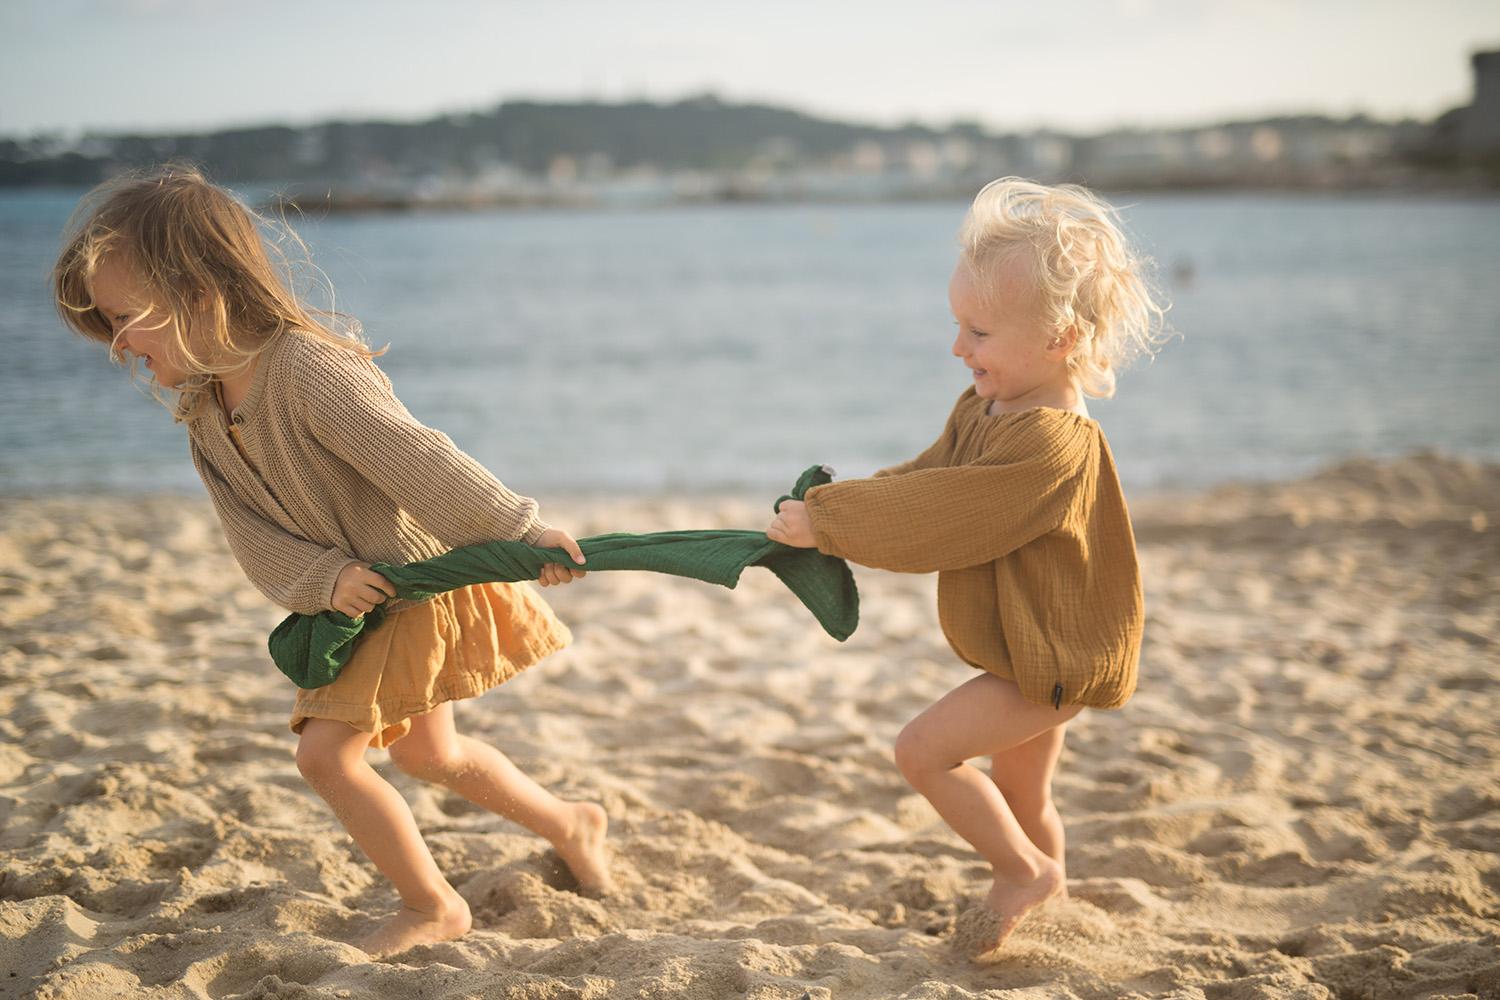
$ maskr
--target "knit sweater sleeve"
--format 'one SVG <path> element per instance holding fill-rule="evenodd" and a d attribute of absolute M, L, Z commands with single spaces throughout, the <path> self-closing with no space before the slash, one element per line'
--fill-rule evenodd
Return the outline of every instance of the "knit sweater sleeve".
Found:
<path fill-rule="evenodd" d="M 331 548 L 306 540 L 266 520 L 245 503 L 202 453 L 196 443 L 190 443 L 190 451 L 193 462 L 214 506 L 232 553 L 252 584 L 271 601 L 292 612 L 314 614 L 331 609 L 334 585 L 342 568 L 358 559 L 336 547 Z"/>
<path fill-rule="evenodd" d="M 878 569 L 919 573 L 966 568 L 994 561 L 1059 527 L 1077 499 L 1091 432 L 1079 423 L 1042 430 L 1035 419 L 1015 420 L 974 463 L 829 484 L 813 488 L 805 496 L 818 550 Z"/>
<path fill-rule="evenodd" d="M 294 404 L 300 408 L 310 431 L 323 446 L 359 472 L 449 548 L 496 540 L 534 542 L 550 527 L 538 517 L 537 501 L 514 493 L 445 434 L 419 422 L 395 396 L 389 377 L 371 360 L 335 345 L 309 340 L 305 357 L 288 372 Z"/>

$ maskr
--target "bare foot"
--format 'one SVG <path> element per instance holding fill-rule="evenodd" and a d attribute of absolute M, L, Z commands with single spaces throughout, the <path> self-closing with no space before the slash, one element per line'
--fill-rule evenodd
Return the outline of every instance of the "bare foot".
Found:
<path fill-rule="evenodd" d="M 955 929 L 955 945 L 971 957 L 978 958 L 1001 947 L 1029 911 L 1065 889 L 1064 870 L 1053 860 L 1044 856 L 1041 871 L 1035 879 L 1021 884 L 1007 883 L 996 879 L 982 907 L 974 907 L 961 914 Z"/>
<path fill-rule="evenodd" d="M 554 843 L 554 848 L 576 878 L 581 894 L 596 897 L 607 895 L 615 888 L 609 871 L 608 854 L 605 842 L 608 820 L 605 810 L 595 803 L 573 803 L 574 821 L 570 835 Z"/>
<path fill-rule="evenodd" d="M 433 912 L 427 913 L 405 906 L 392 918 L 360 942 L 358 947 L 375 957 L 397 954 L 419 944 L 430 944 L 462 937 L 471 928 L 471 915 L 466 901 L 454 891 L 452 896 Z"/>

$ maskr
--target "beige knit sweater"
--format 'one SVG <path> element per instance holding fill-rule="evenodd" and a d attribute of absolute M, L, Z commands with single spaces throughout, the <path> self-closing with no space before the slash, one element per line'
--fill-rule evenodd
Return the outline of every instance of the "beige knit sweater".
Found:
<path fill-rule="evenodd" d="M 244 452 L 243 456 L 229 435 L 230 422 L 207 380 L 200 377 L 179 402 L 175 419 L 187 425 L 191 457 L 218 514 L 232 552 L 252 583 L 273 602 L 291 611 L 310 614 L 330 609 L 333 586 L 342 568 L 355 561 L 401 564 L 434 556 L 460 546 L 494 540 L 534 541 L 549 527 L 537 517 L 538 503 L 511 491 L 445 435 L 418 422 L 395 396 L 389 378 L 370 359 L 295 329 L 277 336 L 260 356 L 249 390 L 231 416 Z M 384 607 L 395 612 L 416 602 L 392 597 Z"/>
<path fill-rule="evenodd" d="M 940 625 L 955 652 L 971 665 L 1017 682 L 1024 697 L 1032 703 L 1117 708 L 1134 693 L 1143 628 L 1143 595 L 1132 528 L 1110 450 L 1098 422 L 1066 410 L 1042 407 L 992 416 L 972 385 L 960 396 L 939 439 L 917 458 L 868 477 L 815 487 L 805 497 L 819 550 L 872 567 L 905 572 L 937 572 Z"/>

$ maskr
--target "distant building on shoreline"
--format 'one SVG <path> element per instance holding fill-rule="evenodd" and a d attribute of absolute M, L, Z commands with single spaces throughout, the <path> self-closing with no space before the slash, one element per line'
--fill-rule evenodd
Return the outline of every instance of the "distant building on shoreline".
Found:
<path fill-rule="evenodd" d="M 1472 58 L 1474 77 L 1474 99 L 1470 105 L 1462 109 L 1458 132 L 1458 144 L 1462 151 L 1474 153 L 1500 153 L 1500 50 L 1475 53 Z"/>
<path fill-rule="evenodd" d="M 1407 149 L 1407 155 L 1412 161 L 1426 168 L 1435 168 L 1453 174 L 1465 174 L 1485 179 L 1491 188 L 1500 187 L 1500 50 L 1475 52 L 1471 58 L 1474 81 L 1474 93 L 1471 103 L 1445 112 L 1433 122 L 1422 142 Z"/>

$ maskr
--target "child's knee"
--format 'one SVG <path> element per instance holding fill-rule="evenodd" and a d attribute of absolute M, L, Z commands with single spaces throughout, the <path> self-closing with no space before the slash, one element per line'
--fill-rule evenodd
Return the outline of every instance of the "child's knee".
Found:
<path fill-rule="evenodd" d="M 896 766 L 909 783 L 916 786 L 932 769 L 936 760 L 929 742 L 925 737 L 921 726 L 914 720 L 903 728 L 896 740 L 893 749 Z"/>
<path fill-rule="evenodd" d="M 995 783 L 1011 810 L 1017 817 L 1036 818 L 1044 818 L 1049 811 L 1055 811 L 1048 788 L 1036 788 L 1033 784 L 1020 782 L 1005 782 L 996 776 Z"/>
<path fill-rule="evenodd" d="M 332 749 L 321 745 L 317 742 L 305 738 L 298 743 L 295 757 L 297 768 L 305 780 L 315 787 L 326 785 L 337 779 L 343 768 L 343 762 Z"/>
<path fill-rule="evenodd" d="M 403 772 L 416 778 L 429 779 L 452 773 L 459 764 L 457 748 L 450 744 L 429 742 L 413 738 L 409 735 L 391 744 L 388 749 L 392 762 Z"/>

